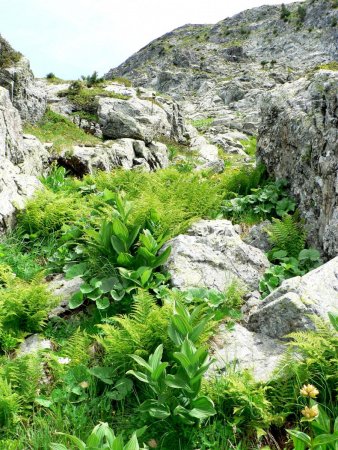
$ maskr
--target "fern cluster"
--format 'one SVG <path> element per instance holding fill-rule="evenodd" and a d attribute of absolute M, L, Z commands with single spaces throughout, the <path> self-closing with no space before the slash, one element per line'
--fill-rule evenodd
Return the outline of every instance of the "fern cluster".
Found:
<path fill-rule="evenodd" d="M 246 371 L 239 372 L 231 370 L 225 375 L 218 378 L 212 379 L 204 384 L 204 391 L 213 399 L 218 415 L 218 419 L 222 418 L 226 422 L 232 422 L 244 433 L 246 429 L 250 429 L 258 427 L 262 428 L 267 427 L 271 424 L 273 419 L 272 410 L 272 406 L 267 397 L 267 387 L 256 382 L 250 372 Z"/>
<path fill-rule="evenodd" d="M 104 361 L 105 365 L 112 365 L 117 368 L 120 368 L 120 373 L 125 373 L 124 367 L 131 364 L 129 355 L 134 353 L 142 357 L 148 357 L 151 352 L 161 343 L 170 343 L 167 332 L 171 310 L 172 309 L 169 305 L 161 307 L 157 306 L 155 300 L 147 292 L 140 292 L 134 299 L 134 303 L 132 311 L 130 315 L 120 316 L 116 316 L 109 320 L 111 323 L 102 324 L 100 327 L 103 333 L 96 338 L 98 342 L 104 350 Z"/>
<path fill-rule="evenodd" d="M 77 195 L 69 193 L 67 195 L 60 193 L 55 193 L 47 189 L 39 192 L 31 199 L 27 202 L 25 211 L 21 212 L 18 217 L 18 224 L 23 231 L 27 233 L 45 236 L 60 229 L 65 224 L 73 223 L 80 215 L 84 216 L 90 211 L 83 200 Z"/>
<path fill-rule="evenodd" d="M 295 411 L 295 406 L 299 405 L 300 397 L 299 390 L 305 384 L 312 384 L 318 388 L 320 392 L 318 402 L 326 406 L 332 412 L 338 414 L 338 400 L 337 396 L 338 376 L 338 336 L 337 331 L 333 329 L 321 319 L 317 317 L 311 317 L 316 326 L 316 330 L 301 331 L 293 333 L 288 336 L 291 340 L 288 344 L 288 348 L 283 357 L 276 371 L 274 379 L 270 384 L 269 399 L 274 406 L 277 413 L 286 417 Z"/>
<path fill-rule="evenodd" d="M 298 257 L 300 251 L 304 249 L 306 238 L 306 233 L 303 224 L 299 219 L 298 213 L 293 215 L 286 215 L 281 219 L 273 218 L 273 223 L 267 229 L 269 240 L 277 250 L 283 250 L 287 252 L 287 256 L 294 257 Z"/>
<path fill-rule="evenodd" d="M 19 340 L 23 338 L 25 334 L 37 332 L 41 330 L 46 321 L 48 313 L 55 304 L 56 306 L 57 300 L 49 291 L 46 284 L 42 282 L 41 276 L 37 276 L 30 282 L 26 282 L 22 280 L 16 279 L 14 274 L 6 267 L 0 265 L 0 284 L 0 310 L 0 348 L 7 351 L 15 347 Z"/>

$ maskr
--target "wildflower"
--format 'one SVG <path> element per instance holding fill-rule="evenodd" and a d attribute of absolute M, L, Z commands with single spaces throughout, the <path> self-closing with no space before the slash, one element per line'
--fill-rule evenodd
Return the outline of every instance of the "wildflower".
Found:
<path fill-rule="evenodd" d="M 82 381 L 84 382 L 79 383 L 80 387 L 84 388 L 82 389 L 88 388 L 89 384 L 87 381 Z"/>
<path fill-rule="evenodd" d="M 60 364 L 69 364 L 71 361 L 71 359 L 67 357 L 58 357 L 57 359 Z"/>
<path fill-rule="evenodd" d="M 158 444 L 157 446 L 157 441 L 154 439 L 150 439 L 148 443 L 149 447 L 152 448 L 157 448 Z"/>
<path fill-rule="evenodd" d="M 312 398 L 316 398 L 319 393 L 318 389 L 313 385 L 311 384 L 307 384 L 309 385 L 303 385 L 302 389 L 300 391 L 301 395 Z"/>
<path fill-rule="evenodd" d="M 311 407 L 305 406 L 305 407 L 301 412 L 306 419 L 310 420 L 314 419 L 319 416 L 319 412 L 318 405 L 316 404 Z"/>

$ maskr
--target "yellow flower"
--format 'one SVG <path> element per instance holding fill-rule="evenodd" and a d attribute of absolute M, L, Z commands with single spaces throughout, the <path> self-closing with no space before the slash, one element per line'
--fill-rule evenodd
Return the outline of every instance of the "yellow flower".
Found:
<path fill-rule="evenodd" d="M 88 388 L 89 384 L 88 382 L 84 381 L 78 384 L 80 385 L 80 386 L 85 389 L 86 388 Z"/>
<path fill-rule="evenodd" d="M 316 398 L 316 397 L 319 393 L 318 389 L 314 386 L 311 384 L 307 384 L 309 385 L 303 385 L 302 389 L 300 391 L 301 395 L 312 398 Z"/>
<path fill-rule="evenodd" d="M 319 412 L 318 405 L 316 404 L 311 407 L 305 406 L 305 408 L 300 412 L 303 414 L 305 418 L 311 420 L 316 418 L 317 416 L 318 418 Z"/>

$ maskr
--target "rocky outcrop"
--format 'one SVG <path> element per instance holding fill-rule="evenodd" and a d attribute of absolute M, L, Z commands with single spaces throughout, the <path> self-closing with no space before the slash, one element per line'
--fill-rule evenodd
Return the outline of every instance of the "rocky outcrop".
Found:
<path fill-rule="evenodd" d="M 338 11 L 334 6 L 333 2 L 325 0 L 308 0 L 301 3 L 303 15 L 299 12 L 299 2 L 286 5 L 290 13 L 286 21 L 282 19 L 280 5 L 263 6 L 251 9 L 221 21 L 214 25 L 186 25 L 174 30 L 155 40 L 130 57 L 118 67 L 109 71 L 105 77 L 125 76 L 132 80 L 135 86 L 147 87 L 170 95 L 181 102 L 185 115 L 189 118 L 211 117 L 223 121 L 223 125 L 218 125 L 210 132 L 211 136 L 226 135 L 234 130 L 250 135 L 257 133 L 260 120 L 259 113 L 259 105 L 263 94 L 285 83 L 299 78 L 306 71 L 320 64 L 338 60 L 337 27 Z"/>
<path fill-rule="evenodd" d="M 59 164 L 65 167 L 72 173 L 78 176 L 82 176 L 85 174 L 92 173 L 96 170 L 110 171 L 115 168 L 121 167 L 127 170 L 138 168 L 148 172 L 154 170 L 165 168 L 169 165 L 168 152 L 166 145 L 156 142 L 152 142 L 147 144 L 143 141 L 125 138 L 112 141 L 107 141 L 103 144 L 94 147 L 74 146 L 71 151 L 66 151 L 56 157 Z"/>
<path fill-rule="evenodd" d="M 338 256 L 329 262 L 301 277 L 297 277 L 284 281 L 281 286 L 274 291 L 249 312 L 247 319 L 247 325 L 250 330 L 264 334 L 274 338 L 280 338 L 294 331 L 305 329 L 310 329 L 314 327 L 312 315 L 318 316 L 325 320 L 328 320 L 328 312 L 338 313 Z"/>
<path fill-rule="evenodd" d="M 48 158 L 48 154 L 42 145 L 34 136 L 26 135 L 22 136 L 22 129 L 21 120 L 17 110 L 13 106 L 10 100 L 8 91 L 0 86 L 0 233 L 14 226 L 15 210 L 23 207 L 26 199 L 33 195 L 34 192 L 41 184 L 35 176 L 42 173 Z"/>
<path fill-rule="evenodd" d="M 104 97 L 100 99 L 98 112 L 99 120 L 102 130 L 104 136 L 113 139 L 128 138 L 137 139 L 149 142 L 161 136 L 178 141 L 184 141 L 184 126 L 183 119 L 176 104 L 172 102 L 161 103 L 157 100 L 148 100 L 135 97 L 126 100 Z"/>
<path fill-rule="evenodd" d="M 285 350 L 285 341 L 289 333 L 316 328 L 313 317 L 319 317 L 328 323 L 328 312 L 338 314 L 338 256 L 331 261 L 301 277 L 297 277 L 284 281 L 281 286 L 262 301 L 255 292 L 242 308 L 244 319 L 242 324 L 236 324 L 233 330 L 229 330 L 225 324 L 221 324 L 211 342 L 211 351 L 214 361 L 208 372 L 209 377 L 235 368 L 241 370 L 250 369 L 257 381 L 266 381 L 271 377 L 279 362 Z"/>
<path fill-rule="evenodd" d="M 12 101 L 14 105 L 19 111 L 21 118 L 24 122 L 35 123 L 42 117 L 46 110 L 47 104 L 46 94 L 44 90 L 34 78 L 33 73 L 30 68 L 29 62 L 26 58 L 22 57 L 16 64 L 8 68 L 0 69 L 0 85 L 8 89 Z"/>
<path fill-rule="evenodd" d="M 251 290 L 257 289 L 259 280 L 269 264 L 267 259 L 263 252 L 244 243 L 229 220 L 203 220 L 194 224 L 190 229 L 187 235 L 180 235 L 168 242 L 172 249 L 170 257 L 166 264 L 166 268 L 170 273 L 172 286 L 184 290 L 195 287 L 206 287 L 223 292 L 235 279 Z"/>
<path fill-rule="evenodd" d="M 338 252 L 338 111 L 338 72 L 327 70 L 322 70 L 314 73 L 311 77 L 303 78 L 292 83 L 287 84 L 266 96 L 262 106 L 262 121 L 258 144 L 258 157 L 267 167 L 269 173 L 275 177 L 288 179 L 292 195 L 297 199 L 301 213 L 305 220 L 308 231 L 309 240 L 312 245 L 322 248 L 325 254 L 330 257 L 336 256 Z"/>

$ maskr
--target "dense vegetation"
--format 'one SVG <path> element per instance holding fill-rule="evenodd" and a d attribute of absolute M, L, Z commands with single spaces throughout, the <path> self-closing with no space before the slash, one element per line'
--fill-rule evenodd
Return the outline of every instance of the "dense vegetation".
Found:
<path fill-rule="evenodd" d="M 191 223 L 201 218 L 227 217 L 238 223 L 255 223 L 267 218 L 274 219 L 268 231 L 273 248 L 269 255 L 273 264 L 261 282 L 262 293 L 267 294 L 286 277 L 305 272 L 317 264 L 318 255 L 314 249 L 305 249 L 305 232 L 297 214 L 295 202 L 287 196 L 285 183 L 267 180 L 262 168 L 227 166 L 225 173 L 199 172 L 174 164 L 171 168 L 152 173 L 117 170 L 111 173 L 100 172 L 80 180 L 68 177 L 63 167 L 56 167 L 43 179 L 44 189 L 28 202 L 26 210 L 19 215 L 17 229 L 2 241 L 0 249 L 0 424 L 2 432 L 0 448 L 17 449 L 114 448 L 213 449 L 285 448 L 287 442 L 305 439 L 300 430 L 314 441 L 319 434 L 326 436 L 333 432 L 333 421 L 337 414 L 336 386 L 337 380 L 337 332 L 318 322 L 319 333 L 297 333 L 290 337 L 289 350 L 271 382 L 257 384 L 249 372 L 234 371 L 231 367 L 218 379 L 203 377 L 209 366 L 208 341 L 221 320 L 230 328 L 239 319 L 243 292 L 235 283 L 224 293 L 202 289 L 180 292 L 170 289 L 163 265 L 170 252 L 170 246 L 161 254 L 160 249 L 168 239 L 187 230 Z M 49 313 L 59 301 L 49 291 L 45 279 L 62 272 L 68 279 L 79 275 L 84 282 L 70 301 L 71 311 L 63 316 L 49 318 Z M 39 331 L 53 346 L 30 355 L 15 355 L 23 337 Z M 311 383 L 317 388 L 316 403 L 309 403 L 300 393 L 301 386 Z M 59 122 L 51 120 L 41 124 L 41 132 L 46 133 L 49 126 L 59 126 Z M 301 410 L 305 410 L 308 416 L 299 421 Z M 316 414 L 317 400 L 321 414 Z"/>

